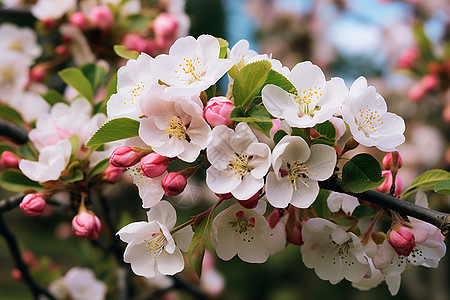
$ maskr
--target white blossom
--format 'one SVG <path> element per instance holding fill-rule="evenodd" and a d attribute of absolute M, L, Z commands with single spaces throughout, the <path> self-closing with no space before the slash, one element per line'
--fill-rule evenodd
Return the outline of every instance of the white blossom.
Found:
<path fill-rule="evenodd" d="M 51 19 L 59 19 L 63 17 L 68 12 L 76 9 L 76 0 L 67 0 L 63 1 L 59 0 L 38 0 L 36 4 L 31 8 L 31 12 L 33 16 L 40 20 Z"/>
<path fill-rule="evenodd" d="M 37 42 L 37 37 L 36 33 L 32 30 L 28 28 L 20 28 L 12 24 L 7 23 L 3 23 L 0 27 L 0 36 L 2 37 L 0 40 L 0 53 L 5 51 L 9 51 L 14 52 L 23 56 L 27 58 L 31 61 L 33 61 L 41 55 L 42 49 Z"/>
<path fill-rule="evenodd" d="M 344 193 L 331 192 L 328 198 L 327 199 L 327 205 L 331 212 L 338 212 L 341 208 L 347 215 L 351 215 L 357 206 L 359 206 L 359 202 L 357 198 L 353 196 L 348 195 Z"/>

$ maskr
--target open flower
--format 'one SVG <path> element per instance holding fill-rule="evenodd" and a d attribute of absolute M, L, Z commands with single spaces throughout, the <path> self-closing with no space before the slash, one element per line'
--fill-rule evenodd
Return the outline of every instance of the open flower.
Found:
<path fill-rule="evenodd" d="M 154 84 L 144 96 L 147 99 L 141 103 L 142 110 L 148 117 L 141 120 L 139 131 L 139 135 L 143 141 L 151 147 L 156 153 L 169 157 L 177 157 L 187 162 L 193 162 L 198 156 L 201 150 L 205 148 L 207 144 L 207 140 L 211 129 L 202 116 L 202 105 L 198 95 L 190 97 L 178 96 L 170 97 L 164 94 L 164 87 Z"/>
<path fill-rule="evenodd" d="M 322 181 L 328 179 L 333 173 L 336 162 L 336 156 L 335 151 L 332 147 L 321 144 L 312 145 L 310 148 L 304 139 L 298 136 L 284 136 L 275 147 L 272 154 L 272 164 L 274 172 L 270 172 L 267 177 L 266 190 L 266 196 L 269 202 L 275 207 L 281 208 L 286 207 L 290 203 L 299 208 L 307 208 L 313 203 L 317 196 L 319 191 L 318 181 Z"/>
<path fill-rule="evenodd" d="M 230 192 L 235 197 L 240 200 L 246 200 L 250 198 L 259 190 L 264 186 L 264 177 L 269 169 L 271 160 L 270 149 L 266 144 L 258 143 L 257 139 L 247 124 L 243 123 L 239 123 L 234 130 L 222 125 L 217 126 L 212 130 L 211 137 L 207 150 L 207 156 L 211 166 L 207 171 L 206 178 L 206 182 L 208 186 L 214 193 L 225 194 Z"/>
<path fill-rule="evenodd" d="M 367 80 L 361 76 L 353 83 L 350 89 L 349 95 L 342 105 L 342 117 L 349 127 L 354 139 L 359 143 L 368 147 L 374 146 L 382 151 L 389 152 L 396 151 L 396 147 L 404 142 L 405 138 L 403 134 L 405 130 L 405 124 L 403 119 L 395 114 L 387 112 L 387 106 L 385 101 L 381 95 L 377 92 L 373 86 L 367 86 Z"/>
<path fill-rule="evenodd" d="M 71 144 L 68 139 L 64 139 L 53 145 L 42 148 L 37 161 L 33 161 L 22 159 L 19 164 L 19 167 L 23 174 L 32 180 L 40 182 L 45 182 L 51 180 L 57 180 L 69 162 L 71 154 L 72 148 Z"/>
<path fill-rule="evenodd" d="M 260 201 L 255 209 L 246 209 L 237 203 L 231 206 L 217 215 L 212 224 L 211 233 L 211 241 L 216 250 L 218 257 L 227 261 L 234 257 L 236 254 L 244 261 L 252 263 L 261 263 L 266 261 L 269 256 L 269 239 L 271 234 L 271 230 L 266 220 L 262 214 L 265 212 L 266 204 L 264 201 Z"/>
<path fill-rule="evenodd" d="M 157 82 L 152 72 L 152 66 L 154 59 L 145 53 L 141 53 L 136 60 L 130 59 L 127 64 L 119 69 L 117 74 L 117 93 L 111 96 L 111 97 L 107 104 L 107 113 L 109 118 L 126 117 L 137 119 L 143 115 L 140 106 L 140 100 L 144 90 L 150 87 L 152 84 Z"/>
<path fill-rule="evenodd" d="M 152 207 L 159 203 L 162 198 L 164 194 L 164 190 L 161 184 L 163 179 L 167 172 L 162 173 L 160 176 L 152 178 L 145 176 L 142 171 L 139 163 L 130 168 L 129 174 L 132 178 L 133 182 L 138 188 L 139 195 L 143 202 L 142 207 L 147 208 Z"/>
<path fill-rule="evenodd" d="M 165 275 L 172 275 L 181 271 L 184 269 L 184 260 L 180 250 L 187 251 L 194 232 L 190 227 L 186 227 L 178 231 L 172 236 L 170 231 L 174 226 L 176 222 L 176 211 L 168 201 L 162 201 L 151 208 L 147 214 L 148 218 L 148 222 L 142 221 L 129 224 L 119 230 L 118 234 L 123 242 L 128 243 L 124 255 L 124 261 L 131 264 L 132 271 L 138 275 L 148 277 L 153 277 L 158 273 Z"/>
<path fill-rule="evenodd" d="M 348 195 L 344 193 L 331 192 L 328 198 L 327 199 L 327 205 L 331 212 L 338 212 L 341 208 L 347 215 L 351 215 L 355 209 L 360 204 L 357 198 L 353 196 Z"/>
<path fill-rule="evenodd" d="M 4 23 L 0 27 L 0 36 L 2 36 L 2 39 L 0 39 L 0 52 L 11 51 L 28 58 L 31 62 L 42 54 L 42 49 L 37 42 L 37 37 L 36 33 L 32 30 L 28 28 L 20 28 L 12 24 Z"/>
<path fill-rule="evenodd" d="M 296 65 L 288 75 L 288 79 L 293 83 L 295 90 L 288 92 L 277 86 L 272 84 L 266 85 L 262 91 L 262 100 L 267 110 L 275 117 L 285 119 L 290 126 L 302 128 L 311 127 L 317 124 L 322 123 L 330 119 L 334 114 L 338 112 L 346 93 L 346 88 L 342 79 L 333 77 L 330 81 L 326 81 L 325 76 L 318 66 L 314 65 L 310 62 L 304 62 Z"/>
<path fill-rule="evenodd" d="M 64 16 L 68 12 L 76 9 L 76 0 L 68 0 L 64 1 L 56 0 L 38 0 L 36 4 L 31 8 L 31 12 L 33 16 L 40 20 L 51 19 L 58 19 Z"/>
<path fill-rule="evenodd" d="M 302 236 L 304 243 L 301 247 L 302 258 L 306 267 L 314 269 L 319 278 L 325 280 L 329 280 L 332 284 L 336 284 L 344 278 L 352 282 L 358 282 L 366 276 L 370 277 L 370 269 L 369 262 L 358 237 L 353 232 L 346 232 L 336 224 L 324 219 L 318 218 L 312 218 L 305 223 L 302 229 Z"/>
<path fill-rule="evenodd" d="M 155 73 L 158 79 L 169 85 L 165 92 L 172 95 L 186 95 L 186 96 L 198 94 L 217 82 L 230 68 L 233 63 L 227 59 L 219 59 L 220 45 L 217 39 L 210 35 L 200 35 L 197 40 L 191 36 L 180 38 L 173 44 L 169 51 L 169 55 L 162 54 L 155 58 Z"/>

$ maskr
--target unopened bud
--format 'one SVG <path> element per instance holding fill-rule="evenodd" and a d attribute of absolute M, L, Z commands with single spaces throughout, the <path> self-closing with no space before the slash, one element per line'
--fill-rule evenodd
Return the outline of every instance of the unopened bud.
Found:
<path fill-rule="evenodd" d="M 19 161 L 16 155 L 9 151 L 5 151 L 1 153 L 0 158 L 0 162 L 4 169 L 18 169 L 19 163 Z"/>
<path fill-rule="evenodd" d="M 233 122 L 230 118 L 231 112 L 235 107 L 231 101 L 225 97 L 221 96 L 219 97 L 215 97 L 210 99 L 204 109 L 203 114 L 204 119 L 211 125 L 214 126 L 223 125 L 230 126 Z"/>
<path fill-rule="evenodd" d="M 140 161 L 141 155 L 140 153 L 136 151 L 132 148 L 127 146 L 123 146 L 116 148 L 112 153 L 110 157 L 110 164 L 117 167 L 121 167 L 125 168 L 130 167 L 134 165 Z"/>
<path fill-rule="evenodd" d="M 422 84 L 420 82 L 411 86 L 408 91 L 408 96 L 412 102 L 419 102 L 425 94 L 426 91 L 425 90 Z"/>
<path fill-rule="evenodd" d="M 105 180 L 111 183 L 115 183 L 120 181 L 122 177 L 123 171 L 124 173 L 125 168 L 121 167 L 117 167 L 111 165 L 107 167 L 104 172 L 104 176 Z"/>
<path fill-rule="evenodd" d="M 231 193 L 229 193 L 221 194 L 215 193 L 216 196 L 223 200 L 228 200 L 234 197 L 233 196 Z"/>
<path fill-rule="evenodd" d="M 280 222 L 281 218 L 284 214 L 285 210 L 284 209 L 276 208 L 272 211 L 272 213 L 267 217 L 267 221 L 269 225 L 272 229 Z"/>
<path fill-rule="evenodd" d="M 382 165 L 385 170 L 390 170 L 393 165 L 393 153 L 391 152 L 387 154 L 386 154 L 383 159 L 382 161 Z M 397 152 L 398 153 L 397 166 L 398 169 L 402 167 L 402 159 L 399 153 Z"/>
<path fill-rule="evenodd" d="M 90 212 L 83 211 L 78 214 L 73 218 L 72 223 L 72 229 L 75 235 L 79 237 L 87 238 L 91 240 L 94 240 L 98 238 L 101 232 L 102 226 L 100 221 L 97 216 Z"/>
<path fill-rule="evenodd" d="M 36 65 L 31 68 L 30 75 L 31 80 L 35 82 L 42 82 L 45 78 L 47 72 L 45 67 L 41 64 L 37 64 L 39 65 Z"/>
<path fill-rule="evenodd" d="M 83 12 L 78 11 L 78 12 L 73 13 L 70 17 L 69 22 L 73 25 L 79 29 L 83 31 L 87 29 L 89 25 L 89 22 L 87 18 Z"/>
<path fill-rule="evenodd" d="M 22 280 L 22 275 L 21 271 L 17 268 L 13 268 L 15 269 L 12 269 L 11 273 L 11 277 L 15 280 L 20 281 Z"/>
<path fill-rule="evenodd" d="M 152 178 L 157 177 L 161 175 L 167 170 L 169 162 L 169 159 L 165 156 L 163 156 L 154 152 L 149 154 L 148 154 L 141 159 L 140 164 L 142 172 L 145 176 Z"/>
<path fill-rule="evenodd" d="M 382 176 L 386 176 L 386 177 L 385 181 L 375 190 L 386 194 L 389 194 L 392 186 L 392 172 L 388 170 L 384 170 L 386 171 L 382 171 Z M 403 182 L 400 176 L 397 174 L 395 182 L 395 190 L 393 196 L 399 196 L 403 189 Z"/>
<path fill-rule="evenodd" d="M 114 22 L 114 17 L 113 13 L 109 7 L 107 6 L 94 6 L 90 11 L 90 18 L 93 25 L 101 29 L 105 30 L 111 28 Z"/>
<path fill-rule="evenodd" d="M 422 78 L 421 82 L 420 82 L 422 86 L 426 91 L 434 89 L 439 83 L 438 77 L 435 75 L 428 74 Z"/>
<path fill-rule="evenodd" d="M 57 24 L 56 20 L 52 19 L 44 19 L 40 21 L 42 22 L 42 23 L 45 28 L 50 29 L 54 28 Z"/>
<path fill-rule="evenodd" d="M 170 38 L 174 37 L 178 29 L 178 22 L 176 18 L 172 15 L 168 13 L 162 13 L 157 16 L 153 22 L 153 30 L 155 34 L 157 37 L 166 38 Z"/>
<path fill-rule="evenodd" d="M 185 177 L 179 173 L 177 172 L 173 172 L 166 174 L 163 179 L 161 184 L 166 196 L 176 196 L 183 192 L 186 186 L 187 182 Z"/>
<path fill-rule="evenodd" d="M 246 200 L 237 200 L 239 204 L 245 208 L 250 209 L 252 209 L 256 207 L 258 203 L 260 195 L 260 191 L 258 191 L 250 198 Z"/>
<path fill-rule="evenodd" d="M 415 246 L 415 241 L 414 236 L 410 230 L 410 229 L 404 226 L 398 225 L 399 226 L 394 225 L 388 236 L 388 240 L 391 245 L 397 253 L 398 255 L 407 256 L 409 255 Z"/>
<path fill-rule="evenodd" d="M 55 53 L 59 55 L 67 54 L 68 53 L 68 49 L 67 45 L 58 45 L 55 49 Z"/>
<path fill-rule="evenodd" d="M 46 206 L 46 202 L 45 201 L 40 195 L 36 194 L 27 194 L 23 199 L 19 206 L 22 211 L 28 216 L 36 216 L 41 214 L 44 210 Z"/>

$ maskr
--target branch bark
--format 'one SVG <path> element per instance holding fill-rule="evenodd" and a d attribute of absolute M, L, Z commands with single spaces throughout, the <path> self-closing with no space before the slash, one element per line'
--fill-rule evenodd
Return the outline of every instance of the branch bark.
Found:
<path fill-rule="evenodd" d="M 15 143 L 20 144 L 25 144 L 28 140 L 28 132 L 22 128 L 14 124 L 8 122 L 4 120 L 0 119 L 0 136 L 3 136 L 7 137 L 15 142 Z"/>
<path fill-rule="evenodd" d="M 321 183 L 321 187 L 333 191 L 343 193 L 354 196 L 358 198 L 381 206 L 395 211 L 403 215 L 409 216 L 429 223 L 439 228 L 444 236 L 450 235 L 450 214 L 437 211 L 419 206 L 410 202 L 393 197 L 393 196 L 372 190 L 367 191 L 358 194 L 354 193 L 344 192 L 341 187 L 341 181 L 338 177 L 333 177 Z"/>

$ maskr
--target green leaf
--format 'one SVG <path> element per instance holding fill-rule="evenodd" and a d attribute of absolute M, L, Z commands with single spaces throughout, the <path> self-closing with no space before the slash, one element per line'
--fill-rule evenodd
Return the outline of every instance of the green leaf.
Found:
<path fill-rule="evenodd" d="M 342 189 L 347 192 L 361 193 L 367 190 L 375 189 L 383 183 L 384 179 L 381 174 L 381 167 L 378 161 L 371 155 L 366 153 L 362 153 L 355 156 L 343 166 L 342 173 Z"/>
<path fill-rule="evenodd" d="M 406 199 L 410 195 L 415 193 L 419 189 L 425 191 L 434 189 L 437 182 L 447 179 L 450 179 L 450 173 L 444 170 L 438 169 L 432 169 L 434 170 L 429 170 L 423 173 L 416 178 L 412 183 L 409 188 L 404 191 L 401 196 L 402 199 Z"/>
<path fill-rule="evenodd" d="M 126 50 L 126 47 L 122 45 L 114 45 L 113 48 L 115 53 L 120 57 L 127 59 L 137 59 L 139 55 L 140 54 L 136 51 L 134 51 Z"/>
<path fill-rule="evenodd" d="M 140 122 L 136 120 L 128 118 L 117 118 L 109 121 L 99 128 L 90 139 L 86 145 L 88 147 L 99 144 L 103 144 L 109 142 L 115 141 L 136 136 L 139 134 L 139 128 Z"/>
<path fill-rule="evenodd" d="M 70 86 L 76 89 L 81 95 L 87 99 L 92 102 L 93 98 L 93 90 L 91 84 L 81 70 L 77 68 L 68 68 L 58 72 L 58 73 L 64 82 Z"/>
<path fill-rule="evenodd" d="M 108 81 L 107 90 L 107 94 L 106 99 L 109 100 L 111 96 L 112 95 L 117 93 L 117 73 L 115 73 L 111 78 L 109 82 Z"/>
<path fill-rule="evenodd" d="M 88 180 L 99 174 L 105 170 L 108 166 L 110 166 L 109 162 L 109 158 L 106 158 L 95 165 L 90 171 L 87 176 Z"/>
<path fill-rule="evenodd" d="M 63 175 L 59 178 L 66 183 L 70 183 L 79 181 L 83 180 L 84 176 L 83 172 L 78 168 L 72 169 L 69 176 L 65 176 Z"/>
<path fill-rule="evenodd" d="M 235 65 L 233 65 L 228 72 L 227 72 L 230 77 L 234 80 L 237 75 L 239 71 L 238 67 Z"/>
<path fill-rule="evenodd" d="M 273 138 L 275 145 L 279 143 L 279 142 L 283 137 L 287 135 L 287 133 L 283 130 L 281 129 L 279 130 L 275 133 Z"/>
<path fill-rule="evenodd" d="M 20 147 L 19 151 L 23 158 L 30 160 L 37 160 L 38 158 L 38 153 L 37 153 L 31 148 L 29 143 L 28 143 L 21 146 Z"/>
<path fill-rule="evenodd" d="M 23 124 L 23 120 L 21 115 L 14 109 L 6 105 L 0 105 L 0 118 L 3 118 L 13 122 L 17 124 Z"/>
<path fill-rule="evenodd" d="M 273 124 L 270 122 L 252 122 L 248 123 L 249 126 L 256 129 L 257 130 L 261 131 L 263 133 L 269 138 L 271 137 L 270 132 L 270 131 L 272 128 Z"/>
<path fill-rule="evenodd" d="M 322 218 L 327 219 L 331 216 L 331 212 L 328 207 L 327 200 L 331 192 L 330 190 L 322 189 L 320 189 L 318 195 L 316 199 L 311 206 L 311 207 L 317 215 L 317 216 Z"/>
<path fill-rule="evenodd" d="M 238 107 L 233 110 L 230 115 L 230 119 L 234 121 L 240 122 L 244 122 L 248 123 L 253 122 L 268 122 L 272 123 L 272 117 L 265 107 L 261 106 L 257 105 L 259 106 L 253 106 L 249 108 L 245 113 L 244 111 L 244 107 Z"/>
<path fill-rule="evenodd" d="M 210 86 L 205 92 L 207 96 L 208 100 L 214 97 L 215 97 L 216 91 L 216 84 L 213 84 L 215 85 Z"/>
<path fill-rule="evenodd" d="M 324 144 L 333 147 L 335 145 L 335 141 L 334 140 L 330 140 L 327 138 L 323 136 L 320 136 L 316 138 L 311 140 L 311 145 L 316 144 Z"/>
<path fill-rule="evenodd" d="M 103 100 L 95 104 L 94 105 L 94 110 L 95 114 L 100 113 L 105 114 L 106 116 L 107 112 L 107 104 L 108 100 L 106 99 Z"/>
<path fill-rule="evenodd" d="M 360 205 L 356 207 L 352 214 L 352 216 L 354 216 L 358 218 L 358 219 L 362 219 L 373 218 L 376 214 L 376 213 L 373 209 L 366 205 Z"/>
<path fill-rule="evenodd" d="M 30 179 L 20 172 L 15 170 L 4 170 L 0 175 L 0 187 L 6 190 L 14 192 L 22 192 L 27 189 L 33 189 L 37 191 L 44 189 L 40 184 Z"/>
<path fill-rule="evenodd" d="M 434 187 L 434 191 L 438 193 L 445 194 L 450 194 L 450 179 L 446 179 L 437 182 Z"/>
<path fill-rule="evenodd" d="M 69 138 L 70 144 L 71 142 L 72 152 L 70 153 L 74 154 L 74 153 L 77 149 L 80 142 L 80 139 L 77 135 L 73 135 Z"/>
<path fill-rule="evenodd" d="M 149 24 L 149 20 L 143 15 L 142 14 L 138 14 L 136 15 L 132 15 L 127 17 L 124 22 L 126 22 L 125 28 L 126 26 L 127 30 L 128 31 L 138 31 L 147 28 Z"/>
<path fill-rule="evenodd" d="M 330 140 L 334 142 L 336 134 L 336 131 L 334 126 L 330 121 L 326 121 L 326 122 L 319 124 L 316 125 L 312 128 L 321 136 L 323 136 Z"/>
<path fill-rule="evenodd" d="M 226 58 L 227 54 L 227 50 L 229 43 L 225 40 L 221 38 L 215 38 L 219 41 L 220 47 L 220 49 L 219 58 L 223 59 Z"/>
<path fill-rule="evenodd" d="M 5 142 L 0 142 L 0 154 L 5 151 L 9 151 L 15 153 L 16 153 L 17 149 L 13 147 L 11 143 Z"/>
<path fill-rule="evenodd" d="M 261 90 L 268 76 L 268 74 L 271 68 L 271 63 L 266 60 L 259 61 L 248 64 L 240 70 L 236 77 L 234 81 L 233 86 L 234 106 L 242 106 L 246 107 L 257 96 L 261 94 Z"/>
<path fill-rule="evenodd" d="M 303 138 L 309 145 L 309 140 L 306 133 L 305 132 L 302 128 L 298 128 L 294 127 L 295 128 L 292 128 L 291 136 L 299 136 Z"/>
<path fill-rule="evenodd" d="M 351 227 L 356 225 L 358 221 L 358 219 L 353 216 L 349 216 L 341 218 L 337 218 L 333 219 L 337 222 L 338 225 L 345 227 Z"/>
<path fill-rule="evenodd" d="M 93 90 L 95 90 L 101 82 L 105 80 L 105 77 L 107 73 L 106 69 L 102 66 L 96 64 L 90 63 L 91 64 L 86 64 L 81 67 L 81 70 L 90 83 Z"/>
<path fill-rule="evenodd" d="M 273 84 L 280 87 L 281 88 L 286 91 L 292 93 L 296 90 L 295 86 L 283 75 L 275 70 L 271 69 L 268 74 L 267 78 L 264 84 L 265 85 L 269 84 Z"/>
<path fill-rule="evenodd" d="M 50 106 L 54 106 L 55 104 L 60 102 L 65 103 L 66 103 L 66 101 L 63 95 L 61 95 L 58 91 L 54 90 L 49 90 L 48 92 L 44 94 L 40 94 L 47 102 Z"/>
<path fill-rule="evenodd" d="M 194 234 L 190 245 L 188 250 L 188 254 L 189 262 L 191 267 L 197 274 L 199 278 L 201 277 L 202 265 L 206 245 L 210 238 L 211 224 L 212 226 L 211 216 L 209 216 L 205 219 L 204 219 L 197 229 L 196 229 Z"/>

